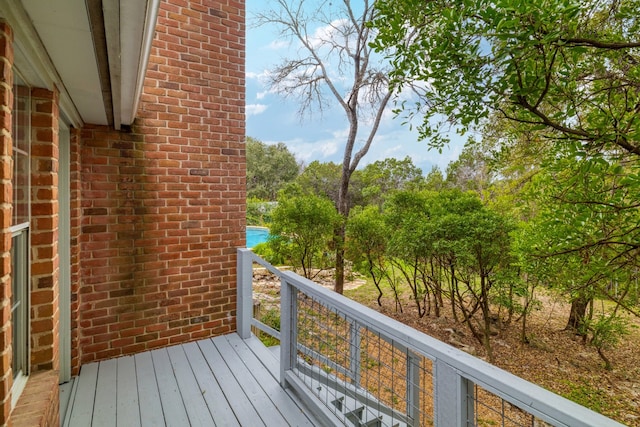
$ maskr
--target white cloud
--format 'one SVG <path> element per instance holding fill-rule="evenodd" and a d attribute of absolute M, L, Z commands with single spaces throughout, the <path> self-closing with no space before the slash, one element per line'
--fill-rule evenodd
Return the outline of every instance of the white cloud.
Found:
<path fill-rule="evenodd" d="M 267 110 L 268 106 L 269 105 L 261 104 L 248 104 L 250 105 L 246 105 L 246 113 L 247 117 L 260 114 Z"/>
<path fill-rule="evenodd" d="M 271 50 L 275 50 L 288 49 L 290 46 L 290 42 L 286 40 L 272 40 L 267 46 L 267 48 Z"/>
<path fill-rule="evenodd" d="M 283 141 L 296 158 L 308 164 L 315 160 L 322 162 L 337 161 L 341 161 L 341 150 L 344 143 L 344 138 L 330 138 L 311 141 L 299 138 Z M 276 141 L 262 141 L 267 144 L 274 144 Z"/>
<path fill-rule="evenodd" d="M 329 45 L 334 41 L 338 42 L 339 45 L 344 45 L 345 35 L 349 33 L 350 22 L 345 18 L 341 19 L 337 19 L 326 25 L 317 28 L 309 38 L 309 41 L 313 47 L 318 48 L 325 45 Z"/>
<path fill-rule="evenodd" d="M 341 142 L 331 139 L 326 140 L 320 140 L 311 142 L 305 141 L 288 142 L 287 144 L 294 153 L 296 157 L 308 163 L 314 160 L 318 160 L 323 162 L 328 161 L 332 161 L 331 157 L 337 153 Z"/>

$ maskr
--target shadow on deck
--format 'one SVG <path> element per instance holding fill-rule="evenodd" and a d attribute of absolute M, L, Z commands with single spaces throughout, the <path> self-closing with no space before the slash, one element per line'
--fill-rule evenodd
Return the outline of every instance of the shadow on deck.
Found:
<path fill-rule="evenodd" d="M 314 426 L 320 424 L 291 391 L 284 390 L 279 383 L 279 365 L 276 356 L 255 337 L 243 341 L 236 333 L 91 364 L 84 365 L 70 388 L 61 388 L 61 402 L 69 400 L 66 408 L 61 404 L 61 426 L 67 426 L 192 426 L 252 426 L 271 425 Z"/>

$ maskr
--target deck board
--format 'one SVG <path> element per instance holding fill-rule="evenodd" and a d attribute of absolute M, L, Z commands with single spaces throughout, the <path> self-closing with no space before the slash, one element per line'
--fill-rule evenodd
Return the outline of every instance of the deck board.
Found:
<path fill-rule="evenodd" d="M 146 352 L 135 355 L 136 379 L 138 394 L 138 399 L 141 423 L 142 427 L 151 427 L 163 425 L 164 419 L 159 390 L 154 368 L 152 357 L 150 352 Z"/>
<path fill-rule="evenodd" d="M 252 404 L 256 409 L 265 424 L 269 423 L 273 425 L 277 425 L 284 426 L 288 424 L 282 415 L 253 375 L 253 372 L 258 370 L 261 365 L 259 362 L 246 365 L 237 357 L 227 357 L 226 363 Z M 219 339 L 215 341 L 217 347 L 221 354 L 234 354 L 234 350 L 226 339 Z M 248 371 L 250 375 L 243 374 Z"/>
<path fill-rule="evenodd" d="M 224 385 L 225 391 L 229 396 L 228 400 L 239 423 L 243 426 L 264 426 L 265 424 L 231 371 L 225 362 L 223 357 L 219 352 L 212 340 L 206 340 L 198 342 L 200 348 L 207 361 L 208 365 L 212 370 L 219 384 Z"/>
<path fill-rule="evenodd" d="M 116 396 L 117 400 L 116 415 L 116 425 L 141 426 L 140 414 L 138 398 L 138 390 L 136 380 L 136 375 L 135 358 L 131 355 L 117 359 L 117 381 Z"/>
<path fill-rule="evenodd" d="M 270 371 L 262 369 L 251 369 L 250 366 L 257 366 L 262 363 L 264 359 L 258 360 L 256 356 L 238 335 L 229 335 L 225 337 L 230 345 L 238 356 L 237 360 L 244 363 L 250 370 L 258 384 L 259 384 L 275 406 L 286 419 L 289 425 L 313 427 L 313 425 L 287 393 L 284 389 L 281 388 L 276 378 Z"/>
<path fill-rule="evenodd" d="M 116 426 L 116 407 L 117 403 L 116 399 L 117 365 L 117 360 L 113 359 L 100 363 L 99 366 L 96 386 L 95 403 L 95 409 L 93 415 L 93 424 L 107 427 Z"/>
<path fill-rule="evenodd" d="M 198 373 L 196 379 L 201 390 L 210 412 L 215 420 L 216 425 L 233 427 L 240 425 L 227 399 L 200 350 L 197 343 L 187 343 L 183 347 L 193 371 Z"/>
<path fill-rule="evenodd" d="M 160 393 L 160 398 L 165 419 L 166 426 L 185 426 L 189 425 L 188 417 L 185 406 L 171 364 L 167 350 L 163 348 L 151 352 L 154 365 L 154 369 Z"/>
<path fill-rule="evenodd" d="M 177 383 L 183 400 L 186 404 L 185 407 L 189 421 L 189 425 L 196 427 L 203 427 L 215 425 L 203 396 L 202 391 L 197 383 L 195 376 L 189 364 L 182 346 L 174 346 L 167 349 L 174 372 Z"/>
<path fill-rule="evenodd" d="M 72 386 L 70 401 L 63 425 L 72 427 L 101 426 L 245 426 L 275 425 L 308 426 L 320 425 L 299 400 L 279 386 L 277 360 L 257 339 L 243 340 L 235 334 L 231 334 L 101 362 L 84 365 Z"/>
<path fill-rule="evenodd" d="M 94 405 L 99 363 L 91 363 L 82 367 L 81 374 L 74 383 L 74 391 L 72 391 L 72 399 L 67 410 L 67 416 L 65 417 L 66 425 L 73 426 L 87 426 L 92 425 L 92 421 L 94 409 Z"/>

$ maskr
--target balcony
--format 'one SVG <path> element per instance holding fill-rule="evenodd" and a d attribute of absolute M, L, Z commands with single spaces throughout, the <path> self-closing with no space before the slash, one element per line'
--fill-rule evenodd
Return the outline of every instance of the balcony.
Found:
<path fill-rule="evenodd" d="M 548 391 L 309 281 L 293 273 L 279 271 L 245 248 L 238 251 L 238 331 L 234 334 L 84 366 L 70 393 L 69 406 L 62 418 L 64 426 L 143 425 L 297 425 L 398 426 L 547 426 L 617 426 L 621 424 Z M 280 330 L 274 330 L 253 317 L 253 267 L 256 263 L 276 274 L 281 280 Z M 278 338 L 280 346 L 268 349 L 253 334 L 251 330 Z"/>

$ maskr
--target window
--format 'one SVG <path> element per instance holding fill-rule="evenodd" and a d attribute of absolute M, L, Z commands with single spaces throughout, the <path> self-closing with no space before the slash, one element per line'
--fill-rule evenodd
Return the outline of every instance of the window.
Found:
<path fill-rule="evenodd" d="M 12 366 L 14 382 L 12 392 L 13 404 L 15 404 L 25 383 L 29 370 L 29 267 L 30 263 L 29 254 L 30 196 L 30 90 L 16 72 L 14 76 L 14 102 L 12 118 L 13 165 L 12 188 L 13 186 L 12 239 L 11 257 L 12 275 L 11 319 L 12 325 Z"/>

